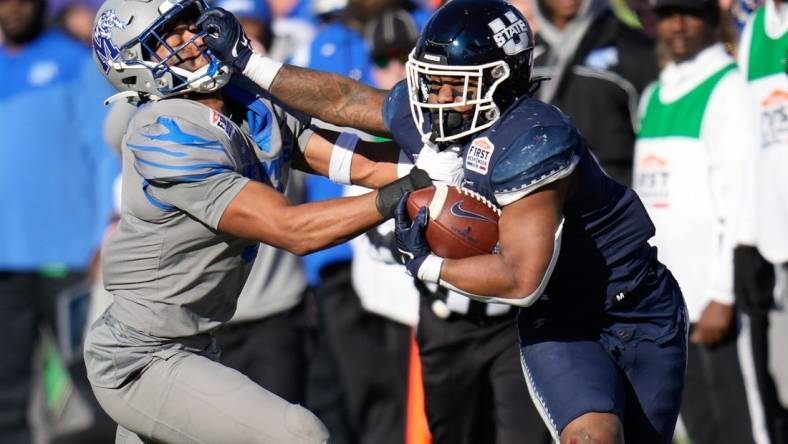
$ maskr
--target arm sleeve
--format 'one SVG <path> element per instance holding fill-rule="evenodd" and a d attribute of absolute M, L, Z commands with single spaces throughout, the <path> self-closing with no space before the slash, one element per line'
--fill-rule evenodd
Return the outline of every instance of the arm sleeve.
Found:
<path fill-rule="evenodd" d="M 714 216 L 714 231 L 717 239 L 716 248 L 710 258 L 710 270 L 708 288 L 709 297 L 720 303 L 733 304 L 733 250 L 737 242 L 742 225 L 753 223 L 754 209 L 745 204 L 753 200 L 744 195 L 751 187 L 747 184 L 754 179 L 754 172 L 742 167 L 751 153 L 757 151 L 757 132 L 751 100 L 745 83 L 737 71 L 733 71 L 720 81 L 709 100 L 702 130 L 702 135 L 709 159 L 709 188 Z"/>
<path fill-rule="evenodd" d="M 579 154 L 584 143 L 575 129 L 569 124 L 536 125 L 519 137 L 510 145 L 496 162 L 491 173 L 491 183 L 498 203 L 505 206 L 518 200 L 545 185 L 568 176 L 573 172 L 580 158 Z"/>

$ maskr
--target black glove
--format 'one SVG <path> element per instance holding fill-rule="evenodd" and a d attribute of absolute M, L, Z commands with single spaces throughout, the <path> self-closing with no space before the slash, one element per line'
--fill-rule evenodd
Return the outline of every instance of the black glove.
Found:
<path fill-rule="evenodd" d="M 395 213 L 395 239 L 397 248 L 400 253 L 400 258 L 405 266 L 409 275 L 419 278 L 418 272 L 427 257 L 431 254 L 431 250 L 426 240 L 425 232 L 429 219 L 427 207 L 420 208 L 413 221 L 410 220 L 407 211 L 407 199 L 408 193 L 404 194 L 396 208 Z"/>
<path fill-rule="evenodd" d="M 380 214 L 387 219 L 393 217 L 395 209 L 400 200 L 405 193 L 419 189 L 428 187 L 433 185 L 433 184 L 427 172 L 414 166 L 408 174 L 399 179 L 386 185 L 378 190 L 376 202 L 376 206 Z"/>
<path fill-rule="evenodd" d="M 206 45 L 218 59 L 232 66 L 242 73 L 253 53 L 250 41 L 244 32 L 238 20 L 232 13 L 220 8 L 212 8 L 205 11 L 199 18 L 196 23 L 200 30 L 207 33 L 203 38 Z"/>

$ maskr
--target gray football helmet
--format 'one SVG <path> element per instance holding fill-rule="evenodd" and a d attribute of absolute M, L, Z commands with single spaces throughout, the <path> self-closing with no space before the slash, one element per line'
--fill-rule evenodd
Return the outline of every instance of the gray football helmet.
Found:
<path fill-rule="evenodd" d="M 98 11 L 94 23 L 92 43 L 94 60 L 98 68 L 111 84 L 120 92 L 132 91 L 141 97 L 157 99 L 176 95 L 191 91 L 205 93 L 217 90 L 228 82 L 231 74 L 231 68 L 220 61 L 206 49 L 203 53 L 210 63 L 194 72 L 166 64 L 168 60 L 178 56 L 178 52 L 205 34 L 201 32 L 177 48 L 170 47 L 165 41 L 168 24 L 185 19 L 195 21 L 208 7 L 204 0 L 107 0 Z M 155 53 L 157 45 L 163 45 L 170 54 L 162 58 Z"/>

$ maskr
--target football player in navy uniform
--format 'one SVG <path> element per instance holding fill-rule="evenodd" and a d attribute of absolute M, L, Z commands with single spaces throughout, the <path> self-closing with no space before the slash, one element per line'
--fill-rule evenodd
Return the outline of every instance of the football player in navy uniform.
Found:
<path fill-rule="evenodd" d="M 514 7 L 501 0 L 453 0 L 434 12 L 408 61 L 408 78 L 389 91 L 374 90 L 340 76 L 280 65 L 252 52 L 228 31 L 236 26 L 232 15 L 215 10 L 202 22 L 212 35 L 205 42 L 219 57 L 257 81 L 291 107 L 338 125 L 352 126 L 379 134 L 390 135 L 419 166 L 424 165 L 434 179 L 439 174 L 501 206 L 500 253 L 453 260 L 433 256 L 423 237 L 428 218 L 424 208 L 410 222 L 401 201 L 397 216 L 397 242 L 410 273 L 424 281 L 436 283 L 480 301 L 506 303 L 522 307 L 518 317 L 523 371 L 532 398 L 555 439 L 563 443 L 670 443 L 679 410 L 685 373 L 687 320 L 682 295 L 670 272 L 657 259 L 657 251 L 647 243 L 655 229 L 634 191 L 606 176 L 578 131 L 560 110 L 531 97 L 539 81 L 531 78 L 533 36 L 527 21 Z M 446 161 L 454 152 L 460 162 Z M 458 163 L 459 171 L 446 171 Z"/>

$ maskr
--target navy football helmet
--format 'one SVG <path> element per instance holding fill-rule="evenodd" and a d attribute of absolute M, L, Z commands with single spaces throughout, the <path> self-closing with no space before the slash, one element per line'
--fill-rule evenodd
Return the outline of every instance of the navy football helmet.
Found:
<path fill-rule="evenodd" d="M 412 115 L 420 132 L 434 142 L 443 143 L 460 139 L 491 126 L 516 99 L 530 91 L 533 60 L 534 37 L 528 22 L 517 9 L 504 0 L 451 0 L 436 11 L 426 25 L 407 63 L 407 77 Z M 431 84 L 434 89 L 434 76 L 444 80 L 448 77 L 456 77 L 455 83 L 463 86 L 461 102 L 441 104 L 428 103 Z M 453 108 L 473 105 L 472 113 L 465 117 Z M 425 124 L 428 119 L 431 124 L 428 129 Z"/>

